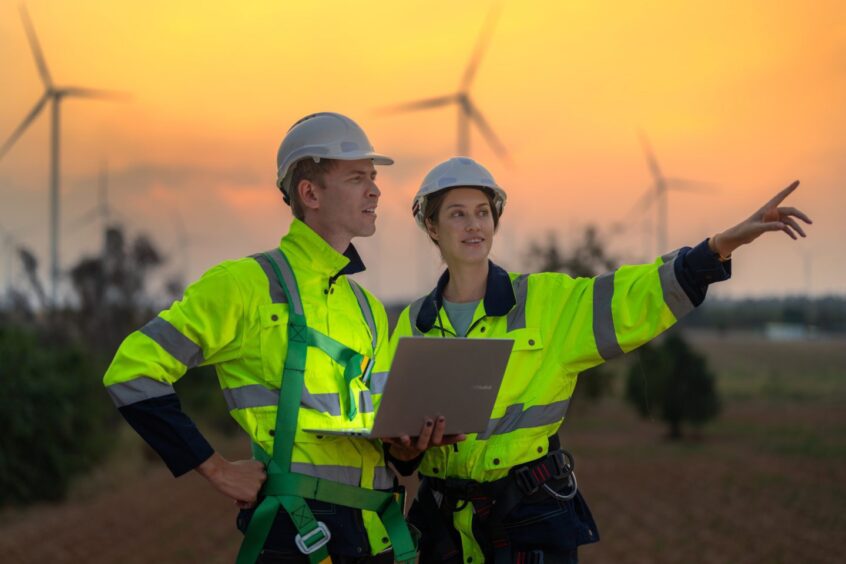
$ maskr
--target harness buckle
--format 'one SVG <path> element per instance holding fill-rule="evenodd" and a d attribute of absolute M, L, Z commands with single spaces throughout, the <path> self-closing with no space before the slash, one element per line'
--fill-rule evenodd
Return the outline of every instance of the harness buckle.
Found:
<path fill-rule="evenodd" d="M 543 484 L 544 491 L 551 497 L 560 501 L 568 501 L 574 498 L 578 491 L 578 485 L 575 473 L 571 471 L 569 475 L 568 484 L 570 487 L 570 491 L 564 495 L 557 492 L 547 484 Z"/>
<path fill-rule="evenodd" d="M 530 496 L 534 494 L 538 491 L 540 486 L 537 483 L 531 472 L 529 467 L 525 466 L 515 469 L 513 472 L 514 479 L 518 487 L 526 496 Z"/>
<path fill-rule="evenodd" d="M 328 528 L 323 522 L 317 521 L 317 526 L 311 531 L 303 535 L 299 534 L 295 535 L 295 544 L 301 553 L 307 555 L 317 551 L 327 544 L 331 538 L 331 534 Z M 321 537 L 313 540 L 314 535 L 321 535 Z"/>
<path fill-rule="evenodd" d="M 574 469 L 574 460 L 572 454 L 565 450 L 561 449 L 549 454 L 554 466 L 555 474 L 552 476 L 556 479 L 562 479 L 572 474 Z"/>

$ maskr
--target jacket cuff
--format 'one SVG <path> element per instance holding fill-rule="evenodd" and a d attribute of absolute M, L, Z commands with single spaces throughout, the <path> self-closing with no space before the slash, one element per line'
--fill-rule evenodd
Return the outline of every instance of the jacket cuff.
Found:
<path fill-rule="evenodd" d="M 133 429 L 157 452 L 175 477 L 179 476 L 195 468 L 210 457 L 215 452 L 193 422 L 182 410 L 178 397 L 174 394 L 144 400 L 118 408 L 120 412 Z"/>
<path fill-rule="evenodd" d="M 682 288 L 695 306 L 699 306 L 704 301 L 708 286 L 713 283 L 731 279 L 731 260 L 722 262 L 716 253 L 712 252 L 708 246 L 707 238 L 694 248 L 681 248 L 674 266 L 675 274 Z"/>

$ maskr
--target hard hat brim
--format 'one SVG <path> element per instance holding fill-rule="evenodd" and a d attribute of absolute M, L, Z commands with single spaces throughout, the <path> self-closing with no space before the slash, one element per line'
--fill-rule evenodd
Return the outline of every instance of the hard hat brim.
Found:
<path fill-rule="evenodd" d="M 372 152 L 350 152 L 340 155 L 323 156 L 311 155 L 306 155 L 296 161 L 292 161 L 289 166 L 284 175 L 278 177 L 276 183 L 277 187 L 288 193 L 285 187 L 285 181 L 291 168 L 296 162 L 305 158 L 319 158 L 337 160 L 352 160 L 371 159 L 375 165 L 381 165 L 385 166 L 394 164 L 394 160 L 390 157 Z"/>
<path fill-rule="evenodd" d="M 339 160 L 349 160 L 372 159 L 375 165 L 394 165 L 394 160 L 387 156 L 371 152 L 357 153 L 353 152 L 339 156 L 335 155 L 325 158 L 329 158 Z"/>

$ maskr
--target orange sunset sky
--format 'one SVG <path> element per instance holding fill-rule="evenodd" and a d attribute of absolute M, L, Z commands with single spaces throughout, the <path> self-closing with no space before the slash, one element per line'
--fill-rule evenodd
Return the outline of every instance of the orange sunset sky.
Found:
<path fill-rule="evenodd" d="M 565 244 L 591 221 L 606 229 L 620 222 L 627 228 L 609 238 L 611 249 L 628 261 L 643 259 L 649 242 L 644 235 L 655 213 L 630 210 L 652 181 L 636 131 L 644 130 L 666 175 L 710 184 L 712 192 L 670 192 L 669 248 L 692 244 L 743 219 L 796 177 L 803 183 L 789 201 L 816 220 L 807 239 L 795 243 L 779 232 L 735 253 L 734 279 L 714 290 L 720 296 L 846 293 L 846 195 L 846 10 L 842 2 L 502 1 L 500 17 L 470 93 L 512 156 L 512 166 L 501 163 L 474 129 L 471 155 L 487 165 L 510 193 L 493 258 L 512 270 L 525 269 L 525 247 L 554 229 Z M 286 230 L 291 217 L 274 187 L 276 149 L 287 128 L 303 114 L 325 110 L 344 112 L 364 126 L 377 150 L 395 157 L 397 165 L 380 169 L 381 203 L 376 237 L 356 243 L 370 268 L 360 280 L 387 301 L 412 298 L 429 289 L 442 266 L 409 214 L 411 196 L 430 166 L 455 154 L 456 108 L 395 115 L 379 115 L 379 107 L 456 91 L 492 2 L 431 0 L 368 2 L 30 0 L 26 3 L 55 83 L 128 92 L 129 101 L 66 100 L 62 106 L 62 264 L 66 269 L 83 253 L 96 253 L 102 243 L 97 223 L 72 229 L 73 221 L 95 206 L 101 162 L 108 161 L 110 202 L 132 233 L 148 232 L 173 259 L 168 269 L 193 279 L 216 262 L 271 248 Z M 0 226 L 38 253 L 42 278 L 47 276 L 49 111 L 45 110 L 0 162 Z M 5 141 L 44 92 L 15 1 L 0 0 L 0 142 Z M 185 259 L 178 243 L 180 215 L 185 224 Z M 1 247 L 4 281 L 9 247 Z M 23 284 L 18 266 L 13 264 L 13 281 Z"/>

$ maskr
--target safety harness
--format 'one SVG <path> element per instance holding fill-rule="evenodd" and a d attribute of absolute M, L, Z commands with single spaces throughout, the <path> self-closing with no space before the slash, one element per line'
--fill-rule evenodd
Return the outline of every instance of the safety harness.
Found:
<path fill-rule="evenodd" d="M 279 264 L 264 253 L 286 295 L 289 306 L 288 343 L 277 410 L 272 457 L 253 442 L 253 456 L 266 465 L 267 477 L 261 492 L 264 497 L 256 508 L 248 527 L 237 558 L 237 564 L 254 564 L 261 553 L 272 525 L 280 509 L 285 508 L 298 532 L 294 539 L 297 547 L 313 563 L 330 562 L 327 545 L 331 534 L 325 523 L 316 520 L 305 499 L 310 499 L 375 512 L 384 526 L 392 545 L 395 559 L 400 562 L 414 562 L 417 554 L 417 543 L 403 517 L 402 511 L 393 493 L 367 489 L 291 472 L 292 454 L 305 372 L 308 347 L 315 347 L 344 367 L 344 378 L 347 389 L 347 414 L 350 419 L 355 418 L 357 402 L 351 384 L 356 378 L 369 375 L 371 364 L 368 359 L 328 336 L 308 327 L 294 273 L 284 253 Z M 372 319 L 372 312 L 358 300 L 366 319 Z M 374 351 L 377 337 L 373 334 Z"/>
<path fill-rule="evenodd" d="M 512 555 L 512 547 L 505 528 L 505 517 L 519 504 L 525 501 L 538 501 L 548 496 L 565 502 L 575 497 L 578 487 L 574 471 L 574 459 L 568 451 L 560 448 L 560 441 L 556 435 L 549 438 L 549 451 L 547 455 L 535 461 L 512 468 L 506 477 L 490 482 L 478 482 L 474 480 L 455 478 L 440 479 L 428 476 L 424 478 L 425 486 L 431 490 L 430 495 L 417 497 L 425 504 L 435 504 L 427 509 L 442 513 L 445 523 L 452 523 L 452 513 L 464 509 L 469 502 L 473 507 L 473 535 L 481 547 L 487 561 L 497 564 L 511 564 L 516 556 L 519 562 L 531 563 L 543 557 L 542 550 Z M 435 549 L 441 557 L 460 556 L 457 546 L 451 547 L 444 544 L 443 550 Z M 445 526 L 435 535 L 449 544 L 451 536 Z M 557 492 L 562 489 L 567 492 L 563 494 Z"/>

